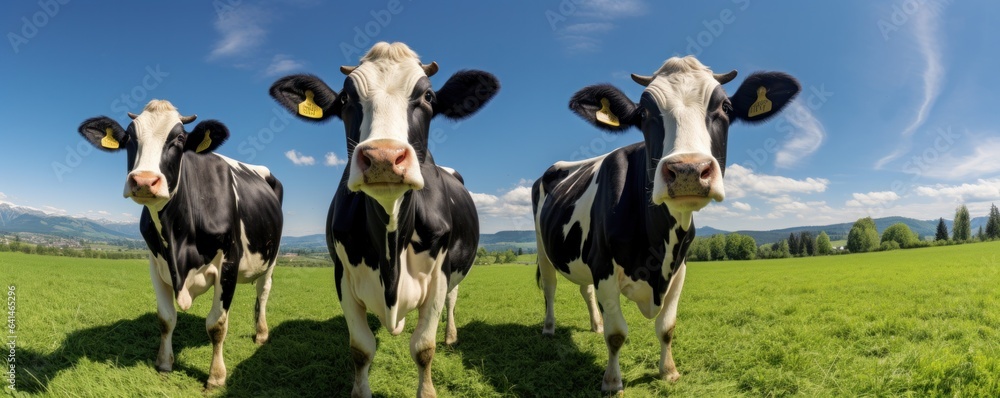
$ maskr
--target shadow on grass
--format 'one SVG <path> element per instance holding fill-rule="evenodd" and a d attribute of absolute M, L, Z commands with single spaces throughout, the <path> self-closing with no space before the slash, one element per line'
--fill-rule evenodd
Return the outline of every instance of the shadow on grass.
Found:
<path fill-rule="evenodd" d="M 341 315 L 325 321 L 305 320 L 287 320 L 270 330 L 268 342 L 257 348 L 252 356 L 230 368 L 223 397 L 276 396 L 327 396 L 338 397 L 350 395 L 354 376 L 354 367 L 348 347 L 349 333 L 345 318 Z M 368 313 L 369 328 L 376 329 L 380 327 L 379 319 Z"/>
<path fill-rule="evenodd" d="M 451 349 L 462 353 L 464 367 L 469 371 L 478 371 L 497 392 L 507 395 L 524 396 L 593 396 L 600 392 L 600 384 L 604 369 L 597 365 L 596 357 L 590 353 L 581 351 L 571 337 L 576 333 L 592 333 L 580 328 L 558 327 L 554 336 L 542 336 L 540 324 L 529 325 L 515 324 L 489 324 L 479 321 L 474 321 L 458 329 L 459 343 Z"/>
<path fill-rule="evenodd" d="M 48 356 L 29 349 L 18 351 L 17 362 L 18 368 L 22 375 L 18 379 L 18 390 L 30 393 L 39 393 L 47 390 L 48 383 L 62 371 L 73 367 L 83 358 L 96 362 L 111 363 L 121 367 L 128 367 L 143 363 L 153 368 L 160 341 L 159 321 L 157 315 L 151 312 L 130 320 L 120 320 L 113 323 L 72 332 L 63 341 L 59 348 Z M 210 344 L 204 328 L 205 318 L 178 312 L 178 323 L 173 336 L 174 353 L 189 347 L 203 346 Z M 173 372 L 181 372 L 200 380 L 207 380 L 208 376 L 206 372 L 190 365 L 175 361 Z"/>

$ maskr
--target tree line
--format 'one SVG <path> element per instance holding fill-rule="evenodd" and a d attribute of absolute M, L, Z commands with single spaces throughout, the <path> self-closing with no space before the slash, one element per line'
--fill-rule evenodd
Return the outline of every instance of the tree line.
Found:
<path fill-rule="evenodd" d="M 518 256 L 524 254 L 523 249 L 518 248 L 516 252 L 512 249 L 508 249 L 504 251 L 488 251 L 483 247 L 479 247 L 473 265 L 480 265 L 505 264 L 516 262 Z"/>
<path fill-rule="evenodd" d="M 758 246 L 755 240 L 750 236 L 737 233 L 723 234 L 717 234 L 707 238 L 694 240 L 691 244 L 688 251 L 688 259 L 692 261 L 708 261 L 741 260 L 784 258 L 832 254 L 836 251 L 832 248 L 830 237 L 824 231 L 815 236 L 812 232 L 805 231 L 798 234 L 790 233 L 789 238 L 773 243 Z"/>
<path fill-rule="evenodd" d="M 967 207 L 963 204 L 957 208 L 952 228 L 951 235 L 943 218 L 939 218 L 933 242 L 924 240 L 902 223 L 897 223 L 885 229 L 880 237 L 874 222 L 870 217 L 860 219 L 854 223 L 848 236 L 847 249 L 851 252 L 856 253 L 925 247 L 990 241 L 1000 239 L 1000 211 L 995 205 L 991 205 L 985 228 L 980 226 L 976 234 L 972 235 L 971 226 L 971 218 Z"/>
<path fill-rule="evenodd" d="M 26 254 L 70 257 L 81 258 L 108 259 L 148 259 L 148 252 L 126 251 L 96 250 L 91 248 L 76 249 L 67 247 L 53 247 L 42 244 L 29 244 L 21 242 L 19 237 L 15 236 L 13 240 L 9 242 L 0 242 L 0 252 L 18 252 Z"/>

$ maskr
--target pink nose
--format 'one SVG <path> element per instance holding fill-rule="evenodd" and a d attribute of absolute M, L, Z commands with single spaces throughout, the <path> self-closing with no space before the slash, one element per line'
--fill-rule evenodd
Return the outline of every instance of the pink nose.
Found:
<path fill-rule="evenodd" d="M 662 176 L 668 190 L 668 194 L 672 197 L 687 196 L 699 196 L 703 197 L 708 196 L 712 184 L 714 168 L 713 162 L 709 161 L 697 161 L 693 162 L 681 162 L 664 164 L 662 171 Z"/>
<path fill-rule="evenodd" d="M 406 147 L 397 141 L 384 139 L 380 139 L 365 143 L 355 149 L 359 152 L 358 165 L 364 175 L 366 183 L 401 183 L 406 173 L 406 165 L 409 155 Z"/>
<path fill-rule="evenodd" d="M 131 190 L 134 196 L 144 197 L 145 196 L 155 196 L 155 192 L 159 192 L 162 187 L 163 180 L 156 174 L 149 172 L 140 172 L 130 176 L 130 180 Z"/>

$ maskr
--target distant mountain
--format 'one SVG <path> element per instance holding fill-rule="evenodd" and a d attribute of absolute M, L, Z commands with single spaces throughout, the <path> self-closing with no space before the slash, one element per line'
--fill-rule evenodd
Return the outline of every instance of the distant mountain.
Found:
<path fill-rule="evenodd" d="M 480 245 L 494 244 L 499 243 L 535 243 L 535 230 L 522 230 L 520 231 L 501 231 L 491 234 L 480 234 Z"/>
<path fill-rule="evenodd" d="M 324 252 L 328 250 L 326 240 L 325 234 L 316 234 L 297 237 L 283 236 L 281 239 L 280 249 L 285 252 L 303 250 L 317 252 Z"/>
<path fill-rule="evenodd" d="M 95 241 L 111 241 L 125 239 L 140 239 L 137 223 L 127 224 L 95 221 L 91 219 L 52 215 L 30 208 L 0 202 L 0 232 L 15 233 L 21 232 L 48 235 L 71 239 L 85 239 Z"/>

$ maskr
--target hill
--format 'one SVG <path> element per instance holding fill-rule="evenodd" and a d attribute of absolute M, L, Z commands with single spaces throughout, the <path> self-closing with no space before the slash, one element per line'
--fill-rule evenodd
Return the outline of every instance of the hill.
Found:
<path fill-rule="evenodd" d="M 30 208 L 0 202 L 0 232 L 11 233 L 29 233 L 53 236 L 70 239 L 84 239 L 94 241 L 115 241 L 125 239 L 140 239 L 138 223 L 125 223 L 105 222 L 83 218 L 52 215 Z"/>

